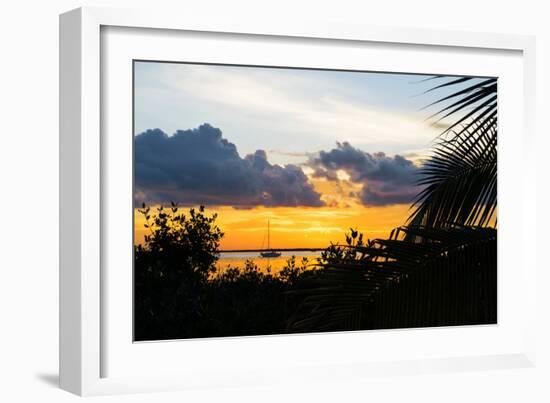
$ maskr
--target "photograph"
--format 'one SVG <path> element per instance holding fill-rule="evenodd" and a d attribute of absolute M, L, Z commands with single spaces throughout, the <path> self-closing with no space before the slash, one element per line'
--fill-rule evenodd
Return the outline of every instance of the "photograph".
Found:
<path fill-rule="evenodd" d="M 275 1 L 22 0 L 3 3 L 2 83 L 4 130 L 2 149 L 3 195 L 2 282 L 2 402 L 74 403 L 90 397 L 92 403 L 307 403 L 354 403 L 359 401 L 422 403 L 550 402 L 550 334 L 547 249 L 550 220 L 547 166 L 550 136 L 545 116 L 550 107 L 550 29 L 544 2 L 461 1 L 447 5 L 435 0 L 370 2 L 347 0 L 333 2 Z"/>
<path fill-rule="evenodd" d="M 133 60 L 133 333 L 135 342 L 186 339 L 497 324 L 497 78 L 417 73 L 217 64 L 147 60 Z"/>

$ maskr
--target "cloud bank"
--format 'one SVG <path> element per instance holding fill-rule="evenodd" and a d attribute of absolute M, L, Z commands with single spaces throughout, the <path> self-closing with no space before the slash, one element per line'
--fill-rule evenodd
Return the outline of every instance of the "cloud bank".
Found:
<path fill-rule="evenodd" d="M 221 130 L 208 124 L 204 124 L 195 129 L 178 131 L 170 137 L 160 129 L 148 130 L 135 137 L 135 204 L 167 203 L 172 201 L 185 205 L 231 206 L 243 208 L 258 206 L 303 206 L 318 207 L 324 205 L 320 194 L 316 192 L 301 169 L 297 166 L 291 164 L 283 166 L 271 165 L 267 160 L 265 151 L 261 150 L 241 158 L 235 145 L 223 138 Z"/>
<path fill-rule="evenodd" d="M 419 168 L 411 161 L 400 155 L 389 157 L 384 152 L 372 153 L 365 152 L 354 147 L 347 142 L 337 143 L 337 147 L 329 151 L 321 151 L 317 157 L 311 158 L 308 164 L 313 170 L 313 177 L 322 177 L 333 181 L 338 180 L 338 171 L 343 171 L 349 175 L 350 181 L 363 185 L 361 191 L 356 194 L 363 204 L 373 206 L 380 206 L 412 202 L 420 189 L 413 185 L 418 179 Z"/>

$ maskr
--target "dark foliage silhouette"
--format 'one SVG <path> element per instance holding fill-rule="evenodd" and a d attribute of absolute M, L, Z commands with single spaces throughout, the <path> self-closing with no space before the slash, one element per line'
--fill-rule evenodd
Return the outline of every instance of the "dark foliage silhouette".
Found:
<path fill-rule="evenodd" d="M 448 78 L 437 76 L 430 80 L 443 80 L 429 91 L 456 90 L 427 106 L 439 108 L 430 118 L 435 122 L 451 121 L 434 143 L 432 156 L 422 164 L 418 178 L 419 194 L 412 207 L 412 214 L 403 226 L 395 229 L 387 239 L 366 240 L 360 232 L 351 228 L 344 245 L 331 244 L 316 262 L 288 260 L 285 267 L 276 274 L 261 271 L 251 260 L 240 267 L 217 268 L 219 246 L 223 234 L 216 224 L 216 215 L 208 216 L 202 206 L 183 215 L 175 204 L 152 211 L 144 205 L 140 212 L 144 215 L 149 232 L 141 245 L 135 246 L 135 340 L 150 340 L 324 331 L 460 325 L 496 323 L 497 232 L 496 227 L 497 193 L 497 79 Z"/>
<path fill-rule="evenodd" d="M 311 282 L 316 285 L 308 290 L 299 308 L 290 319 L 287 330 L 291 332 L 373 329 L 401 327 L 416 327 L 489 323 L 496 322 L 496 229 L 490 228 L 452 226 L 444 228 L 414 227 L 401 227 L 394 231 L 389 239 L 378 239 L 361 246 L 342 247 L 353 250 L 353 255 L 346 253 L 342 259 L 330 259 Z"/>
<path fill-rule="evenodd" d="M 144 244 L 136 246 L 134 274 L 135 278 L 135 335 L 137 340 L 148 339 L 153 335 L 163 338 L 176 338 L 180 334 L 192 334 L 201 330 L 199 319 L 206 314 L 201 290 L 209 275 L 215 271 L 219 242 L 223 234 L 214 223 L 217 216 L 207 217 L 204 213 L 204 208 L 200 207 L 198 211 L 191 209 L 189 215 L 181 214 L 177 206 L 173 205 L 169 209 L 161 206 L 153 214 L 148 206 L 139 211 L 145 218 L 145 227 L 149 229 L 149 234 L 145 235 Z"/>
<path fill-rule="evenodd" d="M 389 238 L 367 241 L 366 245 L 347 245 L 348 251 L 333 246 L 332 259 L 326 259 L 309 289 L 304 292 L 301 304 L 288 323 L 287 332 L 372 329 L 496 323 L 496 257 L 497 159 L 497 79 L 486 79 L 468 86 L 442 98 L 429 106 L 451 102 L 431 116 L 441 119 L 456 117 L 434 144 L 432 157 L 425 162 L 420 172 L 419 184 L 423 187 L 414 205 L 415 209 L 406 226 L 394 230 Z M 471 82 L 472 78 L 443 79 L 444 83 L 432 87 L 430 92 Z"/>
<path fill-rule="evenodd" d="M 262 272 L 252 261 L 247 261 L 242 268 L 228 267 L 221 271 L 216 268 L 219 244 L 223 234 L 215 223 L 217 215 L 207 216 L 203 206 L 184 215 L 176 205 L 172 204 L 171 208 L 159 207 L 153 211 L 144 205 L 140 212 L 145 218 L 145 226 L 149 231 L 142 245 L 135 246 L 135 293 L 134 334 L 137 341 L 207 337 L 236 336 L 283 333 L 288 314 L 297 308 L 297 301 L 287 295 L 287 291 L 303 286 L 299 284 L 313 272 L 307 259 L 297 262 L 293 256 L 277 275 Z"/>
<path fill-rule="evenodd" d="M 450 79 L 444 76 L 433 76 L 428 80 L 438 80 L 443 82 L 429 89 L 427 92 L 431 92 L 446 89 L 450 89 L 466 84 L 466 88 L 458 89 L 448 95 L 443 96 L 436 101 L 426 106 L 426 108 L 447 103 L 448 105 L 441 107 L 427 119 L 431 119 L 438 118 L 433 123 L 439 123 L 445 119 L 454 116 L 456 117 L 448 126 L 442 134 L 454 131 L 458 134 L 469 129 L 473 126 L 482 127 L 491 122 L 496 125 L 497 111 L 497 78 L 478 79 L 471 77 L 462 77 L 454 79 Z"/>
<path fill-rule="evenodd" d="M 433 156 L 427 160 L 421 170 L 418 184 L 423 187 L 415 202 L 415 209 L 409 220 L 411 224 L 419 224 L 435 226 L 450 222 L 466 225 L 489 226 L 495 217 L 497 202 L 497 80 L 492 78 L 473 84 L 442 98 L 431 105 L 438 105 L 442 102 L 453 100 L 451 104 L 437 111 L 433 116 L 440 116 L 442 120 L 458 113 L 458 117 L 450 122 L 448 127 L 437 140 L 433 148 Z M 444 82 L 431 89 L 435 91 L 471 82 L 473 78 L 461 78 Z"/>

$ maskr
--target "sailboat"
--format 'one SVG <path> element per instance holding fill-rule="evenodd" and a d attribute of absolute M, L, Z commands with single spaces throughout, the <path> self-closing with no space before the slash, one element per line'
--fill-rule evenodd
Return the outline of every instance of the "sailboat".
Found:
<path fill-rule="evenodd" d="M 261 257 L 268 258 L 273 258 L 280 257 L 282 253 L 275 250 L 270 248 L 270 221 L 268 218 L 267 244 L 267 248 L 268 250 L 264 252 L 260 252 Z"/>

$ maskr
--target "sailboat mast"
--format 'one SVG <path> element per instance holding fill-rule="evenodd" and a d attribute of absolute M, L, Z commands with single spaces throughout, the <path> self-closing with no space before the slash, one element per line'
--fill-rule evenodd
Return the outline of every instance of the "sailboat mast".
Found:
<path fill-rule="evenodd" d="M 267 235 L 267 249 L 261 251 L 260 253 L 261 257 L 268 258 L 276 258 L 281 256 L 281 253 L 271 248 L 270 237 L 270 219 L 268 216 L 267 230 L 268 234 Z"/>

